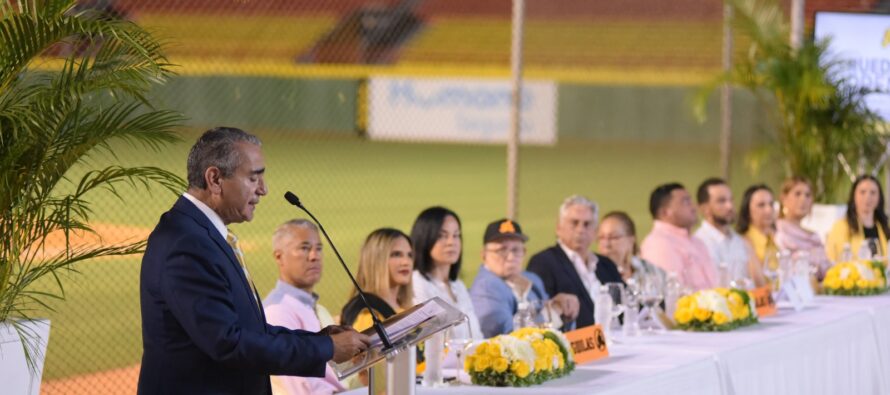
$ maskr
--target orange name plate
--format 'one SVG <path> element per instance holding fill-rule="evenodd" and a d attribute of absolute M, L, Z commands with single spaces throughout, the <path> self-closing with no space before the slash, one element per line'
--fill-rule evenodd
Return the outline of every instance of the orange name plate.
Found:
<path fill-rule="evenodd" d="M 569 342 L 573 350 L 575 363 L 580 364 L 608 357 L 608 351 L 604 335 L 600 325 L 595 325 L 589 326 L 564 333 Z"/>
<path fill-rule="evenodd" d="M 750 291 L 749 292 L 750 296 L 754 299 L 756 311 L 759 317 L 764 317 L 776 314 L 776 305 L 771 294 L 771 286 L 763 286 Z"/>

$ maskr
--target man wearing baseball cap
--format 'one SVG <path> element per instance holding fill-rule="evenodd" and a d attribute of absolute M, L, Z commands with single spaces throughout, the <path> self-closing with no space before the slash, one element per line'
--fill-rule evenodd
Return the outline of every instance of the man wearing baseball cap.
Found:
<path fill-rule="evenodd" d="M 564 327 L 570 327 L 578 314 L 579 302 L 576 296 L 562 293 L 550 298 L 544 288 L 542 280 L 535 274 L 522 270 L 526 252 L 525 243 L 528 239 L 517 222 L 507 219 L 501 219 L 488 224 L 483 239 L 482 264 L 470 290 L 470 294 L 479 320 L 482 332 L 486 338 L 511 332 L 517 328 L 513 328 L 513 318 L 520 307 L 534 306 L 542 308 L 535 320 L 541 322 L 549 318 L 552 323 L 560 327 L 563 322 L 569 323 Z"/>

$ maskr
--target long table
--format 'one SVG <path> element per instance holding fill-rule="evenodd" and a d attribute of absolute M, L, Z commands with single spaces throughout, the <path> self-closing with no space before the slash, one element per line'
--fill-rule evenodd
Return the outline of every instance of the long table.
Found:
<path fill-rule="evenodd" d="M 530 388 L 497 388 L 466 385 L 458 387 L 435 388 L 417 387 L 417 394 L 547 394 L 718 394 L 733 395 L 756 394 L 890 394 L 890 295 L 867 297 L 817 297 L 814 304 L 801 311 L 780 309 L 776 315 L 762 318 L 759 324 L 726 333 L 696 333 L 676 331 L 633 338 L 617 338 L 608 358 L 579 366 L 571 375 Z M 368 393 L 360 389 L 353 393 Z"/>

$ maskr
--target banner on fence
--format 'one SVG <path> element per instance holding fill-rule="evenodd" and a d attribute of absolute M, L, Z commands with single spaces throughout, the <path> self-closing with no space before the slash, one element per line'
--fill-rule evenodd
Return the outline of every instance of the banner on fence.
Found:
<path fill-rule="evenodd" d="M 504 80 L 391 78 L 371 78 L 368 88 L 368 134 L 371 139 L 388 140 L 462 142 L 498 144 L 506 142 L 510 127 L 511 92 L 510 83 Z M 522 89 L 520 143 L 552 145 L 556 143 L 556 85 L 553 81 L 542 82 L 527 82 Z"/>

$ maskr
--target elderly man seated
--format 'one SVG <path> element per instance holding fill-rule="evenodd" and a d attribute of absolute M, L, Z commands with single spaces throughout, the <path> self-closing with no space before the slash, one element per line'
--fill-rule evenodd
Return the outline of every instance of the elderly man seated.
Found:
<path fill-rule="evenodd" d="M 577 328 L 594 325 L 594 307 L 593 298 L 600 285 L 615 282 L 624 283 L 615 263 L 608 257 L 594 253 L 590 249 L 597 230 L 598 206 L 588 198 L 575 194 L 565 199 L 559 210 L 559 216 L 556 229 L 557 243 L 539 252 L 530 259 L 527 269 L 541 277 L 547 293 L 556 294 L 561 293 L 574 294 L 580 301 L 580 311 L 576 322 Z"/>
<path fill-rule="evenodd" d="M 488 224 L 483 238 L 484 246 L 482 254 L 483 262 L 471 288 L 470 293 L 480 324 L 483 335 L 489 337 L 512 332 L 514 328 L 514 315 L 522 308 L 529 310 L 536 323 L 541 323 L 548 319 L 556 326 L 561 326 L 562 321 L 571 322 L 578 316 L 579 302 L 576 296 L 569 294 L 557 294 L 551 299 L 547 293 L 541 280 L 537 275 L 522 270 L 523 262 L 526 253 L 525 242 L 528 238 L 522 232 L 519 224 L 508 219 L 502 219 Z"/>

